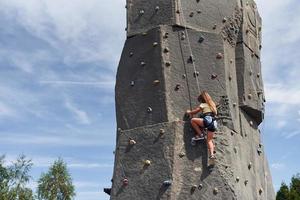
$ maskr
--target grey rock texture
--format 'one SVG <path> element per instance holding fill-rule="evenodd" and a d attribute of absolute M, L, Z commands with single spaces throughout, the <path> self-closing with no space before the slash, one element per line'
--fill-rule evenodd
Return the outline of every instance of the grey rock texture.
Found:
<path fill-rule="evenodd" d="M 156 200 L 160 199 L 177 200 L 194 199 L 215 200 L 275 200 L 275 195 L 266 157 L 264 153 L 258 126 L 262 122 L 264 113 L 264 96 L 260 60 L 261 38 L 261 19 L 257 11 L 255 2 L 251 0 L 150 0 L 127 0 L 127 38 L 118 69 L 116 87 L 117 138 L 111 200 Z M 204 141 L 198 142 L 196 146 L 190 146 L 190 140 L 194 133 L 185 114 L 186 110 L 198 105 L 196 98 L 201 90 L 207 90 L 218 104 L 218 120 L 219 128 L 215 135 L 217 161 L 214 167 L 208 166 L 207 155 L 207 147 Z"/>

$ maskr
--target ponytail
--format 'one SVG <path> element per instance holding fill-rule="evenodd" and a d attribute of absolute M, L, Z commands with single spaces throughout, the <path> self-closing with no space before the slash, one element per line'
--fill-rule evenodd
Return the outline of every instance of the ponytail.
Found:
<path fill-rule="evenodd" d="M 212 99 L 210 95 L 205 91 L 201 92 L 201 95 L 204 101 L 207 103 L 214 114 L 217 115 L 217 108 L 215 103 Z"/>

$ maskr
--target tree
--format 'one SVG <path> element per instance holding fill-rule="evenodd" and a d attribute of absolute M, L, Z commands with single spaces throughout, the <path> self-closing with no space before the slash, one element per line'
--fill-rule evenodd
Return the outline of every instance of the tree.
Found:
<path fill-rule="evenodd" d="M 300 174 L 296 174 L 298 175 L 294 175 L 291 180 L 290 189 L 290 200 L 300 200 Z"/>
<path fill-rule="evenodd" d="M 25 186 L 29 183 L 31 177 L 29 173 L 33 164 L 31 160 L 27 159 L 25 155 L 20 155 L 15 162 L 13 162 L 11 166 L 5 167 L 4 164 L 4 156 L 0 156 L 0 199 L 3 200 L 33 200 L 33 193 L 31 189 Z"/>
<path fill-rule="evenodd" d="M 66 163 L 61 159 L 57 159 L 52 166 L 50 166 L 49 170 L 47 173 L 43 173 L 40 178 L 38 182 L 38 186 L 37 193 L 39 199 L 42 200 L 71 200 L 75 195 L 74 188 L 71 177 L 67 169 Z"/>
<path fill-rule="evenodd" d="M 281 186 L 278 192 L 277 191 L 276 200 L 289 200 L 289 187 L 283 182 L 282 181 Z"/>

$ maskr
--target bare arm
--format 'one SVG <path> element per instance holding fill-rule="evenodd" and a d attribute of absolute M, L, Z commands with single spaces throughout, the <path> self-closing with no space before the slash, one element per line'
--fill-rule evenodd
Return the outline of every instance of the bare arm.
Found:
<path fill-rule="evenodd" d="M 187 114 L 192 118 L 194 114 L 198 114 L 196 113 L 201 112 L 201 108 L 199 107 L 196 108 L 192 110 L 187 110 L 186 113 Z"/>

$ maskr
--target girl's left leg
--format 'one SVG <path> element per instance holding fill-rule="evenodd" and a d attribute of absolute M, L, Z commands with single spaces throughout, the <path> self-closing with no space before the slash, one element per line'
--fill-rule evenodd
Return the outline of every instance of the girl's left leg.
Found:
<path fill-rule="evenodd" d="M 214 132 L 210 131 L 207 131 L 207 144 L 209 152 L 210 157 L 214 156 L 214 145 L 213 140 Z"/>

